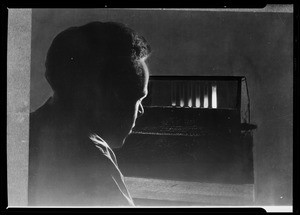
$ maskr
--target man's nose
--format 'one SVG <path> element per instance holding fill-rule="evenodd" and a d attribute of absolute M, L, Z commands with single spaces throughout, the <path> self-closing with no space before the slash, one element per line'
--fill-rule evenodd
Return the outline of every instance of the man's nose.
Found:
<path fill-rule="evenodd" d="M 143 104 L 139 104 L 138 113 L 138 117 L 142 116 L 144 113 L 144 109 L 142 105 Z"/>

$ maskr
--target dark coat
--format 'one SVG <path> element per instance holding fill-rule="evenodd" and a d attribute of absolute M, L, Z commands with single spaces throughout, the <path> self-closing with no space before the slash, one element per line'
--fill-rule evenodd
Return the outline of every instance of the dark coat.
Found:
<path fill-rule="evenodd" d="M 29 176 L 28 197 L 30 206 L 106 206 L 132 206 L 133 202 L 124 182 L 124 178 L 118 167 L 114 153 L 104 140 L 96 134 L 84 135 L 67 123 L 65 123 L 61 117 L 57 116 L 50 106 L 48 100 L 42 107 L 30 115 L 30 132 L 29 155 Z"/>

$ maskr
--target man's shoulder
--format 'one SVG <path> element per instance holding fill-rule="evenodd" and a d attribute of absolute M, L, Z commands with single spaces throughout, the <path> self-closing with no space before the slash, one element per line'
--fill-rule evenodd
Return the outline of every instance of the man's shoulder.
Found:
<path fill-rule="evenodd" d="M 89 136 L 89 139 L 90 147 L 92 147 L 94 152 L 96 153 L 96 157 L 98 157 L 103 160 L 104 160 L 106 164 L 108 164 L 109 167 L 113 169 L 117 168 L 116 159 L 114 154 L 112 150 L 109 146 L 100 136 L 93 134 Z"/>

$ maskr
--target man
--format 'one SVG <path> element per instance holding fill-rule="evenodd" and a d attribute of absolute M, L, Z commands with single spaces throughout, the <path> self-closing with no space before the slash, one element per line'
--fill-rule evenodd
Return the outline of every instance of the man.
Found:
<path fill-rule="evenodd" d="M 114 206 L 135 205 L 126 187 L 123 176 L 119 169 L 115 156 L 111 148 L 118 148 L 122 146 L 126 137 L 134 127 L 136 118 L 143 114 L 142 99 L 146 97 L 149 74 L 145 61 L 150 53 L 150 48 L 145 39 L 124 25 L 116 23 L 93 22 L 79 27 L 72 27 L 58 34 L 53 41 L 48 51 L 45 65 L 46 69 L 45 77 L 53 89 L 53 96 L 41 107 L 30 116 L 29 176 L 29 205 L 46 206 L 50 205 L 61 206 Z"/>

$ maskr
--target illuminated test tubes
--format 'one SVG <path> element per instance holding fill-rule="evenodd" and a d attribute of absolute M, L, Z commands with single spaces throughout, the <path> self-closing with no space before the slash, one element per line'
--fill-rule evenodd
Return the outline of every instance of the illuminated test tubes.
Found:
<path fill-rule="evenodd" d="M 198 108 L 200 108 L 201 103 L 200 100 L 200 86 L 199 82 L 197 82 L 195 87 L 196 89 L 196 91 L 195 96 L 196 94 L 195 99 L 196 99 L 195 106 Z"/>
<path fill-rule="evenodd" d="M 216 109 L 218 105 L 217 102 L 217 85 L 215 82 L 211 84 L 206 82 L 204 86 L 203 87 L 203 82 L 191 82 L 187 83 L 181 82 L 173 82 L 171 85 L 171 103 L 172 107 L 186 107 L 193 108 L 191 107 L 202 108 L 212 108 Z"/>
<path fill-rule="evenodd" d="M 171 98 L 172 106 L 175 107 L 176 105 L 176 91 L 177 91 L 176 87 L 177 83 L 176 82 L 172 82 L 171 85 Z"/>
<path fill-rule="evenodd" d="M 192 83 L 188 83 L 188 107 L 192 107 L 192 98 L 193 94 L 192 96 L 192 88 L 193 90 L 192 86 L 193 88 Z"/>
<path fill-rule="evenodd" d="M 217 108 L 217 85 L 214 83 L 212 86 L 212 108 Z"/>
<path fill-rule="evenodd" d="M 204 97 L 203 106 L 204 108 L 208 108 L 209 104 L 208 97 L 208 87 L 209 86 L 205 85 L 204 92 Z"/>
<path fill-rule="evenodd" d="M 180 107 L 184 107 L 184 86 L 182 82 L 180 84 Z"/>

